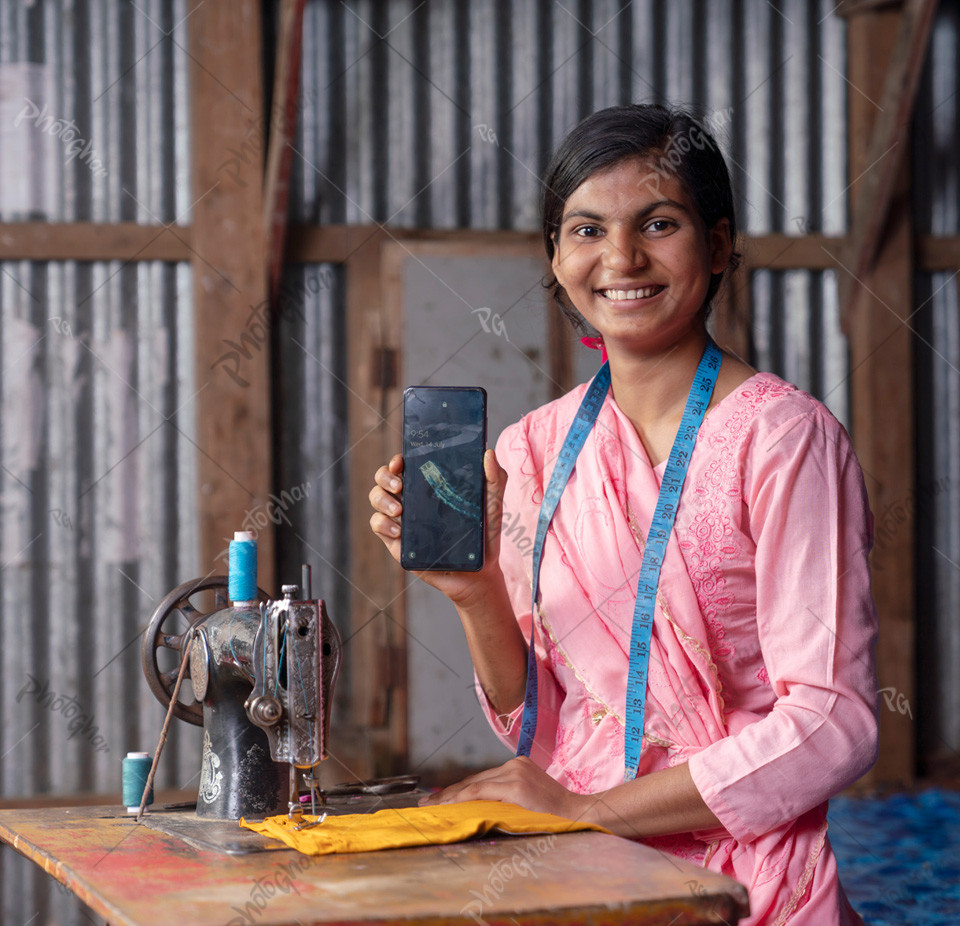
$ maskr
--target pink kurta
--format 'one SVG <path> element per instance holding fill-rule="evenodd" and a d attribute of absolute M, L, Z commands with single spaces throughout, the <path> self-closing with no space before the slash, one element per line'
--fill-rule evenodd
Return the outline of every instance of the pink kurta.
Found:
<path fill-rule="evenodd" d="M 869 578 L 870 517 L 860 469 L 845 431 L 821 403 L 770 374 L 755 374 L 708 413 L 699 433 L 661 575 L 654 626 L 639 774 L 687 762 L 695 784 L 724 829 L 645 840 L 650 844 L 736 878 L 749 888 L 752 913 L 746 924 L 843 924 L 860 922 L 845 900 L 826 832 L 826 800 L 867 771 L 877 750 L 876 618 Z M 633 426 L 609 395 L 564 492 L 545 544 L 540 583 L 542 604 L 538 614 L 539 722 L 532 758 L 565 787 L 580 793 L 596 793 L 623 782 L 625 691 L 636 580 L 664 466 L 652 468 Z M 532 547 L 543 490 L 586 387 L 582 386 L 508 427 L 497 444 L 498 461 L 508 471 L 501 562 L 521 629 L 529 637 Z M 479 694 L 494 730 L 513 749 L 517 743 L 520 711 L 498 718 Z"/>

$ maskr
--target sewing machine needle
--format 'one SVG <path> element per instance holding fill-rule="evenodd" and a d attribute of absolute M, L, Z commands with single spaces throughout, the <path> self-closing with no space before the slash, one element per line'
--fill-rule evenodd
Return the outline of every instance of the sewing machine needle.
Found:
<path fill-rule="evenodd" d="M 295 813 L 300 813 L 298 781 L 297 776 L 297 767 L 292 763 L 289 768 L 290 777 L 289 782 L 288 818 L 292 819 Z"/>
<path fill-rule="evenodd" d="M 293 828 L 297 831 L 322 824 L 328 815 L 325 811 L 318 819 L 310 822 L 302 821 Z"/>

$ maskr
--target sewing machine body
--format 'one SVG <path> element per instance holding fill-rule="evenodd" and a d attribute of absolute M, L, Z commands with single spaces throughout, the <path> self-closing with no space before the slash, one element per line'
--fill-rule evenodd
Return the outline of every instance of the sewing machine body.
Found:
<path fill-rule="evenodd" d="M 161 702 L 170 705 L 174 672 L 160 672 L 156 650 L 166 646 L 187 659 L 196 705 L 176 704 L 172 711 L 183 719 L 204 725 L 197 817 L 221 819 L 262 816 L 285 810 L 298 811 L 298 774 L 312 787 L 314 767 L 325 757 L 331 705 L 341 654 L 341 639 L 321 600 L 310 599 L 308 569 L 304 571 L 306 595 L 301 600 L 298 586 L 284 586 L 284 598 L 270 601 L 261 591 L 259 601 L 225 604 L 225 577 L 189 582 L 170 592 L 155 612 L 143 642 L 143 667 L 150 686 Z M 177 635 L 163 633 L 163 625 L 177 611 L 190 620 L 188 632 Z M 214 609 L 206 614 L 189 602 L 192 595 L 213 590 L 218 593 Z"/>

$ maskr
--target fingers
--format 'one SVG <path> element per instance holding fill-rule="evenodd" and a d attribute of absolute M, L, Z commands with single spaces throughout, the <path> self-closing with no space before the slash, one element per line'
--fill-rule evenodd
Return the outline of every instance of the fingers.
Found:
<path fill-rule="evenodd" d="M 392 519 L 376 512 L 370 519 L 370 525 L 373 532 L 382 538 L 393 539 L 399 538 L 400 534 L 400 526 Z"/>
<path fill-rule="evenodd" d="M 499 559 L 500 535 L 503 512 L 503 499 L 507 481 L 507 473 L 499 464 L 494 450 L 489 449 L 485 452 L 483 462 L 486 481 L 486 521 L 487 557 L 493 560 Z"/>
<path fill-rule="evenodd" d="M 401 474 L 403 469 L 403 462 L 401 454 L 395 454 L 387 464 L 380 467 L 375 474 L 375 485 L 367 496 L 374 511 L 369 521 L 372 531 L 383 541 L 395 558 L 400 554 L 395 550 L 400 534 L 399 518 L 402 508 L 398 496 L 402 488 Z"/>
<path fill-rule="evenodd" d="M 500 466 L 493 449 L 488 449 L 484 455 L 483 462 L 488 494 L 496 497 L 498 501 L 502 500 L 508 477 L 507 471 Z"/>
<path fill-rule="evenodd" d="M 530 761 L 525 758 L 515 758 L 499 766 L 479 772 L 420 800 L 422 806 L 482 799 L 515 801 L 517 797 L 517 788 L 527 770 L 524 764 Z M 531 768 L 537 768 L 530 763 Z"/>
<path fill-rule="evenodd" d="M 507 472 L 501 468 L 497 460 L 495 450 L 491 448 L 485 451 L 483 461 L 484 471 L 488 484 L 493 485 L 499 485 L 501 481 L 505 485 Z"/>
<path fill-rule="evenodd" d="M 470 800 L 487 799 L 499 799 L 495 797 L 485 797 L 489 792 L 489 786 L 490 778 L 500 769 L 492 769 L 472 776 L 462 781 L 447 787 L 436 793 L 420 799 L 419 806 L 426 806 L 461 802 Z"/>
<path fill-rule="evenodd" d="M 582 817 L 588 805 L 596 802 L 596 797 L 577 794 L 567 789 L 528 759 L 522 757 L 510 760 L 499 767 L 476 774 L 423 800 L 421 804 L 442 804 L 476 800 L 492 800 L 512 803 L 530 810 L 553 814 L 576 820 Z"/>
<path fill-rule="evenodd" d="M 373 508 L 392 517 L 399 515 L 400 509 L 399 494 L 402 488 L 402 479 L 400 475 L 403 468 L 403 462 L 400 454 L 395 454 L 389 463 L 379 468 L 375 474 L 375 485 L 371 490 L 368 497 Z"/>
<path fill-rule="evenodd" d="M 389 492 L 398 493 L 402 487 L 402 479 L 399 477 L 403 470 L 403 457 L 399 454 L 395 454 L 391 459 L 388 464 L 380 467 L 375 474 L 375 483 Z"/>
<path fill-rule="evenodd" d="M 400 502 L 394 494 L 385 490 L 379 486 L 376 486 L 370 490 L 368 497 L 372 508 L 376 511 L 384 514 L 390 517 L 396 517 L 400 515 L 402 508 Z"/>

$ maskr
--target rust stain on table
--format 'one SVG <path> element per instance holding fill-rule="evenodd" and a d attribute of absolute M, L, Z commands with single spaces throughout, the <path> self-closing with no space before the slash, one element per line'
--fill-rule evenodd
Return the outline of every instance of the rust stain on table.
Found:
<path fill-rule="evenodd" d="M 112 807 L 0 810 L 0 837 L 75 892 L 87 905 L 113 923 L 140 926 L 175 923 L 187 926 L 258 924 L 448 924 L 470 922 L 497 924 L 669 924 L 734 924 L 748 913 L 747 891 L 736 882 L 650 848 L 613 836 L 591 832 L 544 836 L 490 838 L 449 845 L 310 858 L 288 849 L 237 856 L 195 849 L 179 839 L 137 824 L 133 818 Z"/>

